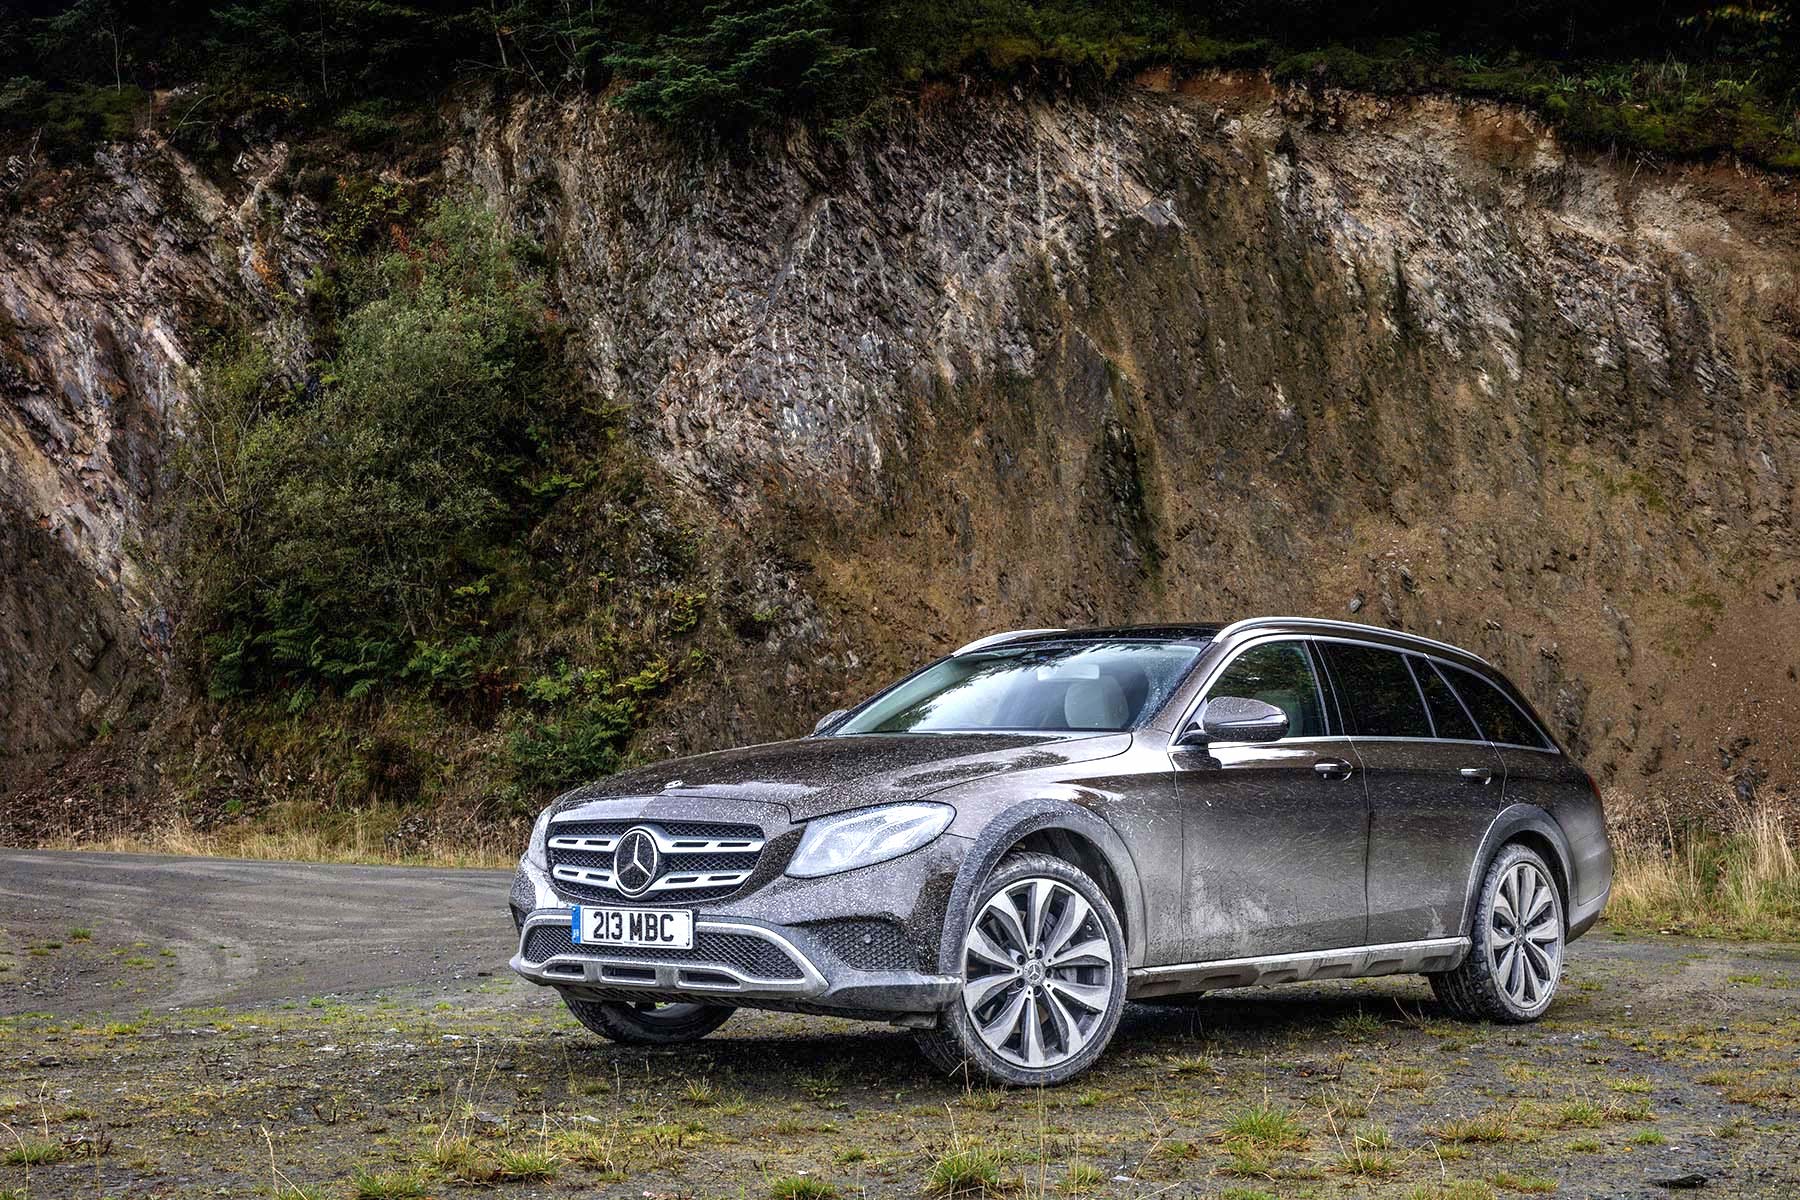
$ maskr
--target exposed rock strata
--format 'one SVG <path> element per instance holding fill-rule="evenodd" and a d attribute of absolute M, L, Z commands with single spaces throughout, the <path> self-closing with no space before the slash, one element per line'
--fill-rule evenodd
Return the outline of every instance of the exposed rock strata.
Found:
<path fill-rule="evenodd" d="M 1791 396 L 1800 368 L 1800 249 L 1792 187 L 1721 167 L 1662 168 L 1573 155 L 1521 113 L 1446 100 L 1271 93 L 1260 80 L 1229 76 L 1096 101 L 926 97 L 913 121 L 849 150 L 797 138 L 756 157 L 681 153 L 596 101 L 466 108 L 449 174 L 484 191 L 551 248 L 558 289 L 594 383 L 621 403 L 668 474 L 739 536 L 792 557 L 790 618 L 652 741 L 664 749 L 781 732 L 963 635 L 1003 626 L 1295 610 L 1393 624 L 1473 645 L 1513 672 L 1577 750 L 1624 794 L 1653 799 L 1782 795 L 1793 786 L 1800 697 L 1800 418 Z M 0 733 L 15 751 L 75 745 L 166 638 L 161 597 L 134 551 L 184 398 L 186 352 L 210 305 L 245 304 L 275 322 L 309 266 L 304 205 L 260 196 L 264 164 L 243 164 L 240 197 L 220 195 L 162 149 L 118 157 L 78 218 L 56 231 L 15 217 L 0 248 L 0 488 L 9 576 L 0 594 Z"/>

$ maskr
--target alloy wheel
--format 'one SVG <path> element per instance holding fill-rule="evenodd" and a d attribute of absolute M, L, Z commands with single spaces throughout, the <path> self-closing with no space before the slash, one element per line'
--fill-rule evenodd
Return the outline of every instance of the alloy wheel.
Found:
<path fill-rule="evenodd" d="M 1534 862 L 1520 861 L 1501 878 L 1491 907 L 1487 944 L 1490 970 L 1497 985 L 1521 1008 L 1530 1010 L 1546 1002 L 1560 978 L 1563 940 L 1562 918 L 1556 889 Z"/>
<path fill-rule="evenodd" d="M 978 911 L 964 939 L 965 983 L 961 999 L 977 1034 L 994 1053 L 1010 1063 L 1032 1069 L 1052 1068 L 1079 1054 L 1104 1023 L 1113 995 L 1114 956 L 1103 924 L 1087 900 L 1061 880 L 1037 877 L 1018 880 L 997 891 Z"/>

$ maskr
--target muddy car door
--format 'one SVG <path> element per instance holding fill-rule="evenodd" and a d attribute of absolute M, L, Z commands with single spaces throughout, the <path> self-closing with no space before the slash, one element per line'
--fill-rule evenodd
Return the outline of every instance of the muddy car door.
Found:
<path fill-rule="evenodd" d="M 1188 935 L 1185 959 L 1198 962 L 1360 945 L 1365 941 L 1367 810 L 1359 758 L 1337 725 L 1308 638 L 1284 637 L 1250 643 L 1226 662 L 1205 688 L 1195 714 L 1213 697 L 1241 697 L 1271 704 L 1288 716 L 1285 734 L 1276 740 L 1251 743 L 1215 739 L 1172 746 L 1171 755 L 1184 813 L 1184 919 Z"/>

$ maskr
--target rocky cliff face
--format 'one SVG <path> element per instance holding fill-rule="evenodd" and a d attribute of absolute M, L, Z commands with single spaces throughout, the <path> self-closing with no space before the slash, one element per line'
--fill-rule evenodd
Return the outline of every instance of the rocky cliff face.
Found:
<path fill-rule="evenodd" d="M 270 230 L 260 211 L 264 183 L 280 159 L 241 162 L 242 195 L 228 197 L 181 158 L 153 144 L 111 148 L 98 156 L 96 177 L 81 179 L 79 194 L 9 214 L 0 225 L 0 782 L 107 731 L 133 704 L 153 704 L 161 689 L 178 589 L 156 576 L 157 500 L 169 448 L 179 429 L 192 383 L 189 358 L 203 331 L 225 327 L 229 314 L 246 315 L 276 344 L 289 344 L 304 331 L 281 317 L 277 295 L 294 295 L 318 254 L 299 233 L 281 241 L 278 259 L 259 244 Z M 0 176 L 8 194 L 20 189 L 26 166 L 15 159 Z"/>
<path fill-rule="evenodd" d="M 1788 185 L 1721 167 L 1663 168 L 1570 155 L 1522 114 L 1470 103 L 1273 92 L 1259 78 L 1221 77 L 1180 84 L 1154 77 L 1109 100 L 932 95 L 883 138 L 846 148 L 796 139 L 752 157 L 703 155 L 673 148 L 598 102 L 466 106 L 447 170 L 551 247 L 558 288 L 592 379 L 626 408 L 659 464 L 736 543 L 773 564 L 793 603 L 763 645 L 672 709 L 690 718 L 652 738 L 659 750 L 798 731 L 821 711 L 965 635 L 1011 626 L 1296 611 L 1396 625 L 1471 645 L 1510 671 L 1616 793 L 1654 803 L 1789 794 L 1800 731 L 1800 417 L 1791 396 L 1800 361 L 1800 240 Z M 244 165 L 239 196 L 217 192 L 160 149 L 117 160 L 75 220 L 52 233 L 26 213 L 0 247 L 0 428 L 5 430 L 0 732 L 12 753 L 68 749 L 153 669 L 171 596 L 143 576 L 143 514 L 183 403 L 183 361 L 209 304 L 246 304 L 274 329 L 309 262 L 306 203 L 263 194 L 269 163 Z"/>

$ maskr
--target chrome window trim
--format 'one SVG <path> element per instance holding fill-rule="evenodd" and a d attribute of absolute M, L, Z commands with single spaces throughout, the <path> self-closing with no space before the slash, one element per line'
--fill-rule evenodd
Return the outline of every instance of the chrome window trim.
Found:
<path fill-rule="evenodd" d="M 1186 729 L 1220 674 L 1242 651 L 1267 642 L 1283 640 L 1303 640 L 1315 642 L 1338 642 L 1420 657 L 1435 664 L 1441 663 L 1469 672 L 1468 667 L 1423 651 L 1412 650 L 1356 638 L 1309 634 L 1301 631 L 1285 631 L 1271 633 L 1246 641 L 1241 647 L 1237 647 L 1213 669 L 1207 675 L 1181 717 L 1174 725 L 1174 731 L 1171 735 L 1171 750 L 1177 749 L 1172 740 Z M 1417 742 L 1440 742 L 1452 744 L 1479 745 L 1531 751 L 1563 758 L 1563 752 L 1528 715 L 1521 712 L 1526 724 L 1540 733 L 1550 745 L 1546 746 L 1530 746 L 1484 739 L 1478 742 L 1461 739 L 1388 737 L 1356 737 L 1346 732 L 1322 737 L 1284 738 L 1269 743 L 1221 742 L 1211 743 L 1216 746 L 1275 745 L 1344 740 L 1372 742 L 1381 741 Z M 1258 618 L 1236 624 L 1221 632 L 1215 642 L 1223 640 L 1226 632 L 1239 626 L 1250 626 L 1261 621 L 1276 619 Z M 1314 621 L 1318 623 L 1361 630 L 1373 628 L 1348 622 Z M 1495 688 L 1517 711 L 1518 707 L 1503 689 Z M 1469 656 L 1492 670 L 1497 670 L 1484 660 L 1471 655 Z M 1461 705 L 1461 699 L 1454 686 L 1447 678 L 1446 680 Z M 1302 621 L 1315 619 L 1305 618 L 1281 618 L 1281 620 Z M 1471 721 L 1479 731 L 1481 725 L 1470 716 Z M 1433 643 L 1435 645 L 1444 645 L 1453 650 L 1459 649 L 1444 643 Z M 1315 661 L 1315 677 L 1320 665 Z M 1427 706 L 1428 721 L 1431 715 Z M 1408 634 L 1401 636 L 1412 637 L 1417 636 Z M 1432 642 L 1421 637 L 1421 641 Z"/>
<path fill-rule="evenodd" d="M 1291 616 L 1261 616 L 1241 620 L 1228 625 L 1215 636 L 1215 641 L 1222 641 L 1236 633 L 1266 625 L 1283 624 L 1322 626 L 1330 629 L 1354 632 L 1366 636 L 1371 633 L 1382 633 L 1463 655 L 1492 669 L 1492 664 L 1465 648 L 1421 635 L 1362 623 L 1323 618 Z M 1314 636 L 1305 629 L 1289 631 L 1291 636 Z M 1392 645 L 1381 648 L 1396 649 Z"/>

